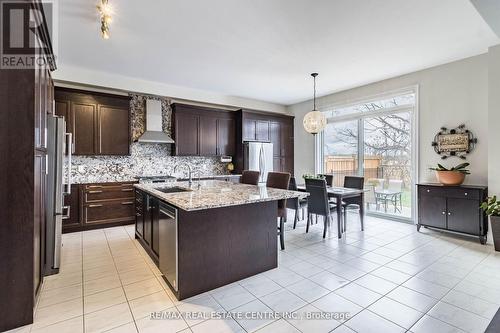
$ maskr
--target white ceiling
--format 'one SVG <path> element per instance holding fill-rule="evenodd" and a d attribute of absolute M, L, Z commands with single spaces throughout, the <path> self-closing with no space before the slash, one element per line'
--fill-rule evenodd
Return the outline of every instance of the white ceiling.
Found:
<path fill-rule="evenodd" d="M 486 52 L 488 47 L 500 41 L 468 0 L 201 0 L 109 0 L 115 11 L 111 28 L 111 40 L 101 40 L 95 4 L 98 0 L 61 0 L 59 4 L 59 68 L 75 67 L 95 72 L 100 71 L 143 80 L 288 105 L 311 98 L 312 90 L 311 72 L 319 71 L 318 94 L 322 95 L 426 68 Z"/>

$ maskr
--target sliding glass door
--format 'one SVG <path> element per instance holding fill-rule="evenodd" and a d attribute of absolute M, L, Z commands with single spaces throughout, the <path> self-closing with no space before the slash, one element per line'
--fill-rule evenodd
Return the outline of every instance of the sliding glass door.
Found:
<path fill-rule="evenodd" d="M 377 100 L 342 107 L 332 108 L 325 112 L 328 119 L 328 124 L 318 143 L 323 144 L 323 155 L 319 160 L 321 164 L 318 170 L 327 174 L 334 174 L 334 186 L 343 186 L 344 176 L 353 175 L 365 176 L 365 198 L 367 213 L 382 216 L 408 220 L 414 218 L 415 186 L 416 175 L 414 131 L 415 121 L 415 92 L 404 94 Z"/>

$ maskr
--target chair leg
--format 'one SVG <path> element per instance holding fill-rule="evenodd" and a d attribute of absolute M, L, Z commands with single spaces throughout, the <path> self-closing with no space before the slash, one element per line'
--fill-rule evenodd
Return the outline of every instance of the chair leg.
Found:
<path fill-rule="evenodd" d="M 280 218 L 280 242 L 281 250 L 285 250 L 284 235 L 284 218 Z"/>
<path fill-rule="evenodd" d="M 311 219 L 311 215 L 309 212 L 308 214 L 306 226 L 306 233 L 308 233 Z"/>
<path fill-rule="evenodd" d="M 295 211 L 294 218 L 294 222 L 293 229 L 297 228 L 296 227 L 296 226 L 298 219 L 298 207 Z"/>
<path fill-rule="evenodd" d="M 324 227 L 323 238 L 326 238 L 327 226 L 328 225 L 327 220 L 327 216 L 325 216 L 323 217 L 324 223 Z"/>
<path fill-rule="evenodd" d="M 343 230 L 344 234 L 346 232 L 347 218 L 347 209 L 344 209 L 343 216 L 344 214 L 343 223 Z"/>

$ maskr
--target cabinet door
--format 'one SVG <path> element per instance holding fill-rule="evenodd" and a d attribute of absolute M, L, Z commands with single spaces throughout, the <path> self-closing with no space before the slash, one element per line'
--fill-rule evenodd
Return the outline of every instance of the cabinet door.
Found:
<path fill-rule="evenodd" d="M 159 204 L 158 200 L 155 199 L 153 203 L 152 217 L 151 232 L 151 247 L 152 251 L 157 255 L 155 256 L 159 256 Z"/>
<path fill-rule="evenodd" d="M 70 207 L 70 215 L 68 219 L 62 219 L 63 229 L 74 227 L 77 227 L 81 225 L 80 216 L 80 186 L 75 184 L 71 186 L 71 194 L 64 197 L 64 205 Z"/>
<path fill-rule="evenodd" d="M 140 238 L 144 238 L 144 208 L 143 204 L 144 200 L 144 196 L 142 192 L 136 190 L 135 194 L 136 202 L 135 201 L 136 211 L 136 232 Z"/>
<path fill-rule="evenodd" d="M 294 160 L 293 156 L 285 156 L 287 157 L 282 157 L 282 172 L 287 172 L 291 174 L 293 177 L 294 173 Z"/>
<path fill-rule="evenodd" d="M 217 137 L 218 155 L 233 156 L 235 155 L 235 141 L 236 143 L 235 136 L 236 135 L 235 128 L 235 119 L 223 119 L 221 118 L 217 120 Z"/>
<path fill-rule="evenodd" d="M 270 140 L 270 122 L 266 120 L 257 120 L 256 125 L 256 140 L 258 141 L 269 142 Z"/>
<path fill-rule="evenodd" d="M 153 211 L 153 197 L 149 196 L 150 195 L 145 195 L 144 212 L 143 211 L 144 219 L 144 233 L 143 238 L 146 243 L 150 246 L 151 246 L 152 225 Z"/>
<path fill-rule="evenodd" d="M 282 172 L 283 167 L 282 158 L 280 157 L 274 157 L 273 160 L 273 171 L 278 172 Z"/>
<path fill-rule="evenodd" d="M 273 122 L 275 121 L 271 122 L 270 123 L 270 140 L 272 144 L 273 142 L 273 156 L 278 157 L 282 156 L 281 151 L 282 145 L 281 124 L 278 122 Z"/>
<path fill-rule="evenodd" d="M 98 153 L 104 155 L 129 155 L 130 140 L 129 111 L 128 109 L 119 108 L 110 106 L 99 105 L 98 138 Z"/>
<path fill-rule="evenodd" d="M 217 118 L 210 116 L 200 116 L 199 120 L 199 124 L 200 132 L 199 130 L 200 146 L 200 150 L 199 155 L 204 156 L 214 156 L 218 154 L 217 147 Z"/>
<path fill-rule="evenodd" d="M 33 230 L 34 234 L 33 241 L 33 251 L 34 264 L 33 262 L 34 293 L 36 294 L 41 284 L 43 271 L 42 269 L 44 261 L 45 216 L 46 184 L 46 161 L 47 157 L 44 153 L 36 152 L 34 162 L 34 221 Z"/>
<path fill-rule="evenodd" d="M 281 153 L 280 151 L 281 156 L 289 157 L 293 157 L 294 151 L 294 144 L 293 121 L 285 121 L 281 123 Z"/>
<path fill-rule="evenodd" d="M 420 195 L 419 198 L 419 224 L 433 227 L 442 228 L 446 228 L 446 198 L 442 197 L 427 195 Z"/>
<path fill-rule="evenodd" d="M 134 221 L 135 211 L 134 205 L 134 201 L 132 198 L 131 200 L 109 201 L 107 202 L 86 204 L 84 207 L 84 223 L 88 225 L 98 224 L 102 224 L 126 221 Z"/>
<path fill-rule="evenodd" d="M 194 156 L 199 155 L 199 116 L 191 114 L 184 114 L 181 112 L 175 112 L 175 138 L 176 136 L 175 145 L 176 155 L 187 155 Z"/>
<path fill-rule="evenodd" d="M 480 234 L 480 229 L 481 213 L 479 201 L 466 199 L 449 198 L 447 199 L 448 209 L 448 224 L 447 226 L 449 230 L 471 234 L 478 235 Z"/>
<path fill-rule="evenodd" d="M 72 119 L 74 124 L 73 133 L 75 145 L 74 154 L 77 155 L 94 155 L 97 151 L 95 146 L 96 128 L 96 119 L 97 107 L 93 104 L 87 104 L 75 102 L 71 102 L 71 109 Z"/>
<path fill-rule="evenodd" d="M 243 124 L 243 141 L 253 141 L 257 140 L 256 128 L 257 124 L 256 120 L 250 119 L 244 119 Z"/>

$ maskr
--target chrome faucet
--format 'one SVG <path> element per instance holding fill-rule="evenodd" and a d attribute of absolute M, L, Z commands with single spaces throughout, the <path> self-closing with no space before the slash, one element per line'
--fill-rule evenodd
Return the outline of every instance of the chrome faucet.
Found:
<path fill-rule="evenodd" d="M 191 166 L 187 163 L 183 163 L 185 164 L 179 164 L 175 165 L 174 170 L 173 172 L 176 173 L 178 167 L 181 166 L 187 166 L 188 170 L 189 179 L 188 184 L 189 182 L 189 187 L 191 187 L 193 182 L 192 179 L 192 170 Z"/>

